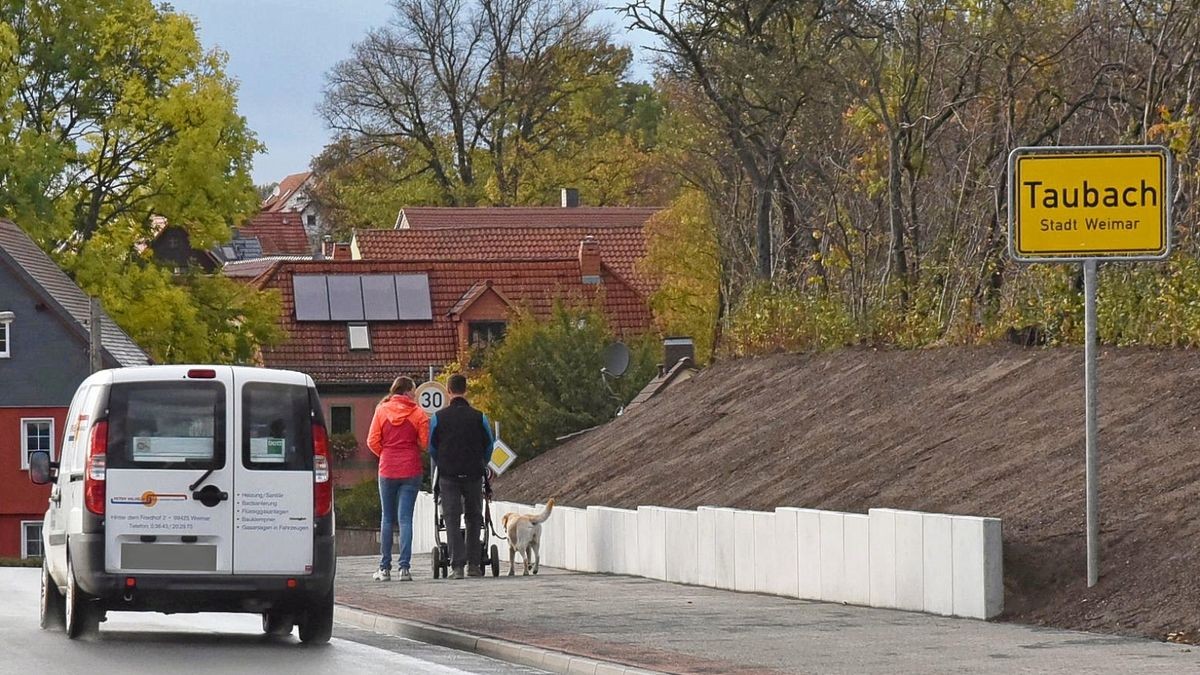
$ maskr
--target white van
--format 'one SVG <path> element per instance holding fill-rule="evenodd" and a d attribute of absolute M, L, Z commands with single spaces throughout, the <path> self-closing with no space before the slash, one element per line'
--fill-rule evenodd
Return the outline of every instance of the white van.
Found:
<path fill-rule="evenodd" d="M 72 400 L 63 435 L 61 461 L 55 465 L 45 453 L 31 457 L 31 478 L 40 483 L 54 482 L 43 528 L 42 627 L 63 623 L 71 638 L 97 629 L 107 611 L 201 612 L 205 611 L 261 613 L 265 632 L 288 635 L 296 624 L 303 642 L 328 642 L 332 630 L 335 565 L 333 500 L 326 428 L 314 383 L 309 376 L 296 372 L 228 366 L 154 366 L 98 371 L 83 382 Z"/>

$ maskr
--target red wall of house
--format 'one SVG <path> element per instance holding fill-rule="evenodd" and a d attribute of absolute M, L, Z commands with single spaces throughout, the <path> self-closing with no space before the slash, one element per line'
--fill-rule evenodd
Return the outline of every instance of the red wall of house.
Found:
<path fill-rule="evenodd" d="M 20 520 L 41 520 L 46 509 L 50 486 L 34 486 L 29 479 L 27 471 L 21 468 L 22 437 L 21 420 L 25 418 L 51 418 L 55 420 L 53 437 L 54 453 L 53 459 L 57 461 L 67 409 L 62 407 L 42 408 L 0 408 L 0 557 L 18 557 L 21 552 Z"/>
<path fill-rule="evenodd" d="M 377 459 L 367 448 L 366 443 L 375 407 L 385 391 L 377 395 L 357 394 L 336 394 L 322 393 L 321 399 L 327 424 L 331 424 L 331 407 L 336 406 L 352 406 L 352 423 L 354 432 L 359 444 L 358 451 L 349 461 L 334 464 L 334 479 L 336 487 L 347 487 L 355 485 L 364 480 L 373 479 L 377 476 Z"/>

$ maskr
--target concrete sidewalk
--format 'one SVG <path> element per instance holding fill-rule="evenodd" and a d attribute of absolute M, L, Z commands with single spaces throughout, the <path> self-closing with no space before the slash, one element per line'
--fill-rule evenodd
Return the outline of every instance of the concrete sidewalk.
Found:
<path fill-rule="evenodd" d="M 546 567 L 535 577 L 516 577 L 434 581 L 427 555 L 414 558 L 413 583 L 371 581 L 377 560 L 374 556 L 339 558 L 338 603 L 367 613 L 452 629 L 470 636 L 492 638 L 487 644 L 512 643 L 650 670 L 678 673 L 1013 673 L 1169 673 L 1200 672 L 1200 651 L 1188 646 L 1094 634 L 813 602 L 681 585 L 633 577 L 570 573 Z"/>

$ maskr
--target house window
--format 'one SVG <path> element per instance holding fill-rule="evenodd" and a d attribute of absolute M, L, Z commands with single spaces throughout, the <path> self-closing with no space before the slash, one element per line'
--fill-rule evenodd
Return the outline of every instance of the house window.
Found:
<path fill-rule="evenodd" d="M 348 324 L 349 347 L 351 351 L 360 350 L 370 350 L 370 336 L 367 324 Z"/>
<path fill-rule="evenodd" d="M 42 529 L 43 523 L 40 521 L 21 521 L 22 540 L 21 553 L 21 558 L 39 558 L 43 556 L 42 539 Z"/>
<path fill-rule="evenodd" d="M 11 351 L 11 331 L 10 327 L 12 322 L 13 316 L 12 312 L 0 312 L 0 358 L 9 358 Z"/>
<path fill-rule="evenodd" d="M 28 469 L 30 452 L 43 451 L 49 452 L 52 460 L 54 456 L 53 442 L 54 430 L 54 419 L 21 419 L 21 442 L 22 446 L 21 463 L 21 469 Z"/>
<path fill-rule="evenodd" d="M 348 406 L 331 406 L 330 411 L 330 430 L 332 434 L 353 433 L 353 420 L 352 407 Z"/>
<path fill-rule="evenodd" d="M 309 230 L 315 230 L 317 225 L 317 218 L 315 214 L 308 214 L 306 217 L 306 223 Z"/>
<path fill-rule="evenodd" d="M 503 341 L 506 330 L 506 321 L 479 321 L 477 322 L 469 322 L 468 328 L 469 332 L 469 345 L 473 348 L 485 348 Z"/>
<path fill-rule="evenodd" d="M 482 367 L 486 355 L 489 349 L 503 340 L 506 329 L 506 323 L 502 321 L 477 321 L 468 323 L 468 345 L 469 349 L 468 366 L 472 368 Z"/>

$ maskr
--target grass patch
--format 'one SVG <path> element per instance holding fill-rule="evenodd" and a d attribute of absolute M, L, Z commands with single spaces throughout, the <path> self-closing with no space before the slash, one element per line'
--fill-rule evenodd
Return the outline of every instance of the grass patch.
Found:
<path fill-rule="evenodd" d="M 0 567 L 40 567 L 42 563 L 42 558 L 24 558 L 26 559 L 7 557 L 0 557 Z"/>

